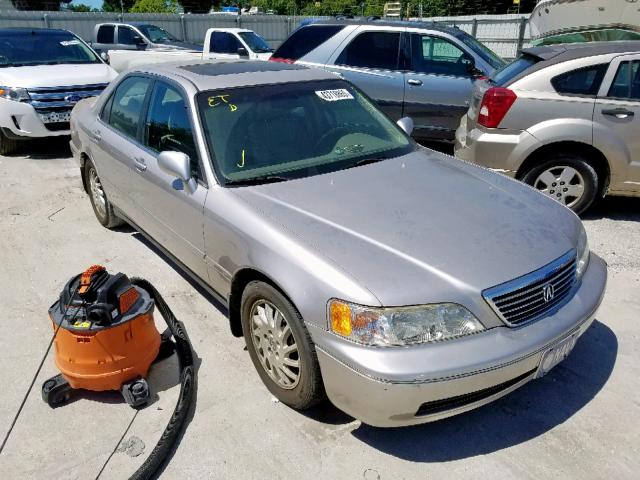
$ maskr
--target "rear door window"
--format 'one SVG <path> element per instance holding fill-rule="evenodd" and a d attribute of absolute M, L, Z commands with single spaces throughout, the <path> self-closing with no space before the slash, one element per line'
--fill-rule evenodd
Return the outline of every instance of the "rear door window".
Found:
<path fill-rule="evenodd" d="M 234 36 L 228 33 L 224 32 L 213 32 L 211 36 L 210 43 L 210 51 L 214 53 L 237 54 L 238 49 L 242 47 L 242 46 L 238 39 Z"/>
<path fill-rule="evenodd" d="M 389 70 L 397 70 L 399 67 L 399 58 L 400 32 L 369 31 L 360 34 L 342 51 L 335 64 L 356 67 Z"/>
<path fill-rule="evenodd" d="M 608 67 L 608 64 L 599 64 L 577 69 L 556 76 L 551 79 L 551 84 L 558 93 L 572 95 L 580 95 L 595 96 L 599 89 L 600 85 Z"/>
<path fill-rule="evenodd" d="M 311 25 L 300 28 L 292 33 L 290 37 L 274 52 L 273 57 L 276 58 L 287 59 L 295 61 L 303 57 L 329 39 L 345 27 L 341 25 Z"/>
<path fill-rule="evenodd" d="M 104 25 L 99 27 L 96 39 L 97 43 L 112 44 L 114 43 L 115 26 L 111 25 Z"/>
<path fill-rule="evenodd" d="M 151 82 L 149 78 L 132 76 L 125 79 L 120 83 L 114 92 L 108 119 L 109 125 L 131 138 L 137 138 L 138 127 L 140 120 L 145 98 Z"/>
<path fill-rule="evenodd" d="M 411 34 L 411 68 L 412 72 L 440 75 L 465 76 L 469 76 L 469 65 L 474 64 L 471 56 L 455 45 L 448 41 L 442 38 L 427 35 L 417 34 Z"/>
<path fill-rule="evenodd" d="M 636 60 L 637 61 L 627 61 L 621 62 L 619 66 L 613 81 L 609 90 L 607 96 L 613 98 L 640 100 L 640 61 Z"/>

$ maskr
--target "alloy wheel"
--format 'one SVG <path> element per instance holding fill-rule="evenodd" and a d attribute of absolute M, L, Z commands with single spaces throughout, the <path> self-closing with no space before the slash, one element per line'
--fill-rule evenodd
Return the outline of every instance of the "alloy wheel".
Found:
<path fill-rule="evenodd" d="M 579 171 L 572 167 L 568 166 L 554 166 L 543 171 L 536 179 L 533 184 L 534 187 L 543 193 L 570 208 L 577 204 L 581 199 L 584 193 L 585 187 L 585 182 L 583 177 Z"/>
<path fill-rule="evenodd" d="M 276 306 L 267 300 L 262 299 L 255 302 L 251 308 L 250 317 L 251 334 L 253 345 L 262 366 L 272 380 L 280 387 L 284 389 L 293 389 L 298 385 L 300 378 L 300 359 L 297 345 L 289 324 L 284 316 Z"/>
<path fill-rule="evenodd" d="M 90 190 L 94 203 L 95 207 L 98 212 L 102 217 L 106 216 L 106 198 L 99 178 L 95 169 L 92 167 L 89 172 L 89 182 Z"/>

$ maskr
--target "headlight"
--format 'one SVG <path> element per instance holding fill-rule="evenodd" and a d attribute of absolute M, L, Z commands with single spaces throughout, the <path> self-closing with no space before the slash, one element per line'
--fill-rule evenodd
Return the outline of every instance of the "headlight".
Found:
<path fill-rule="evenodd" d="M 3 98 L 16 101 L 26 101 L 30 100 L 29 94 L 26 89 L 17 87 L 10 87 L 0 86 L 0 97 Z"/>
<path fill-rule="evenodd" d="M 482 331 L 485 327 L 465 308 L 456 304 L 446 303 L 407 307 L 381 308 L 361 306 L 332 299 L 329 305 L 329 320 L 331 331 L 361 344 L 381 346 L 406 345 L 446 340 Z"/>
<path fill-rule="evenodd" d="M 576 260 L 577 262 L 576 273 L 578 278 L 581 278 L 584 273 L 585 272 L 589 262 L 590 253 L 587 236 L 585 230 L 583 226 L 581 226 L 581 230 L 579 235 L 577 247 L 577 256 Z"/>

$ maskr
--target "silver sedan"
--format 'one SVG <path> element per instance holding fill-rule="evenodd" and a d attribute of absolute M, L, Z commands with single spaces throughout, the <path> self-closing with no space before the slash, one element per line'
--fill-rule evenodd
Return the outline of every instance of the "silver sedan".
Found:
<path fill-rule="evenodd" d="M 481 406 L 548 372 L 567 355 L 591 323 L 604 293 L 607 272 L 604 262 L 590 251 L 581 221 L 567 208 L 516 181 L 417 146 L 409 137 L 412 120 L 405 118 L 394 124 L 356 87 L 321 70 L 266 62 L 224 62 L 213 64 L 155 65 L 123 73 L 97 100 L 81 101 L 72 112 L 72 146 L 97 218 L 107 228 L 126 221 L 152 240 L 198 282 L 228 306 L 232 334 L 244 337 L 251 358 L 266 387 L 284 403 L 302 410 L 328 397 L 339 408 L 373 426 L 395 426 L 428 422 Z"/>

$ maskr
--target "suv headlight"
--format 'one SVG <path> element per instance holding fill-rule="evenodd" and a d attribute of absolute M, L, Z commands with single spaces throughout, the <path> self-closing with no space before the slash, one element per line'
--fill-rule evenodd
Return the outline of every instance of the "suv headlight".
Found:
<path fill-rule="evenodd" d="M 3 98 L 16 101 L 26 101 L 30 100 L 29 94 L 25 88 L 0 86 L 0 97 Z"/>
<path fill-rule="evenodd" d="M 578 242 L 576 249 L 577 250 L 576 265 L 576 273 L 578 279 L 582 277 L 587 268 L 589 261 L 590 253 L 586 231 L 581 224 L 581 230 L 579 235 Z"/>
<path fill-rule="evenodd" d="M 472 313 L 458 304 L 446 303 L 417 306 L 384 308 L 362 306 L 335 300 L 329 302 L 329 323 L 332 331 L 355 342 L 368 345 L 385 346 L 407 345 L 446 340 L 475 333 L 485 329 Z"/>

